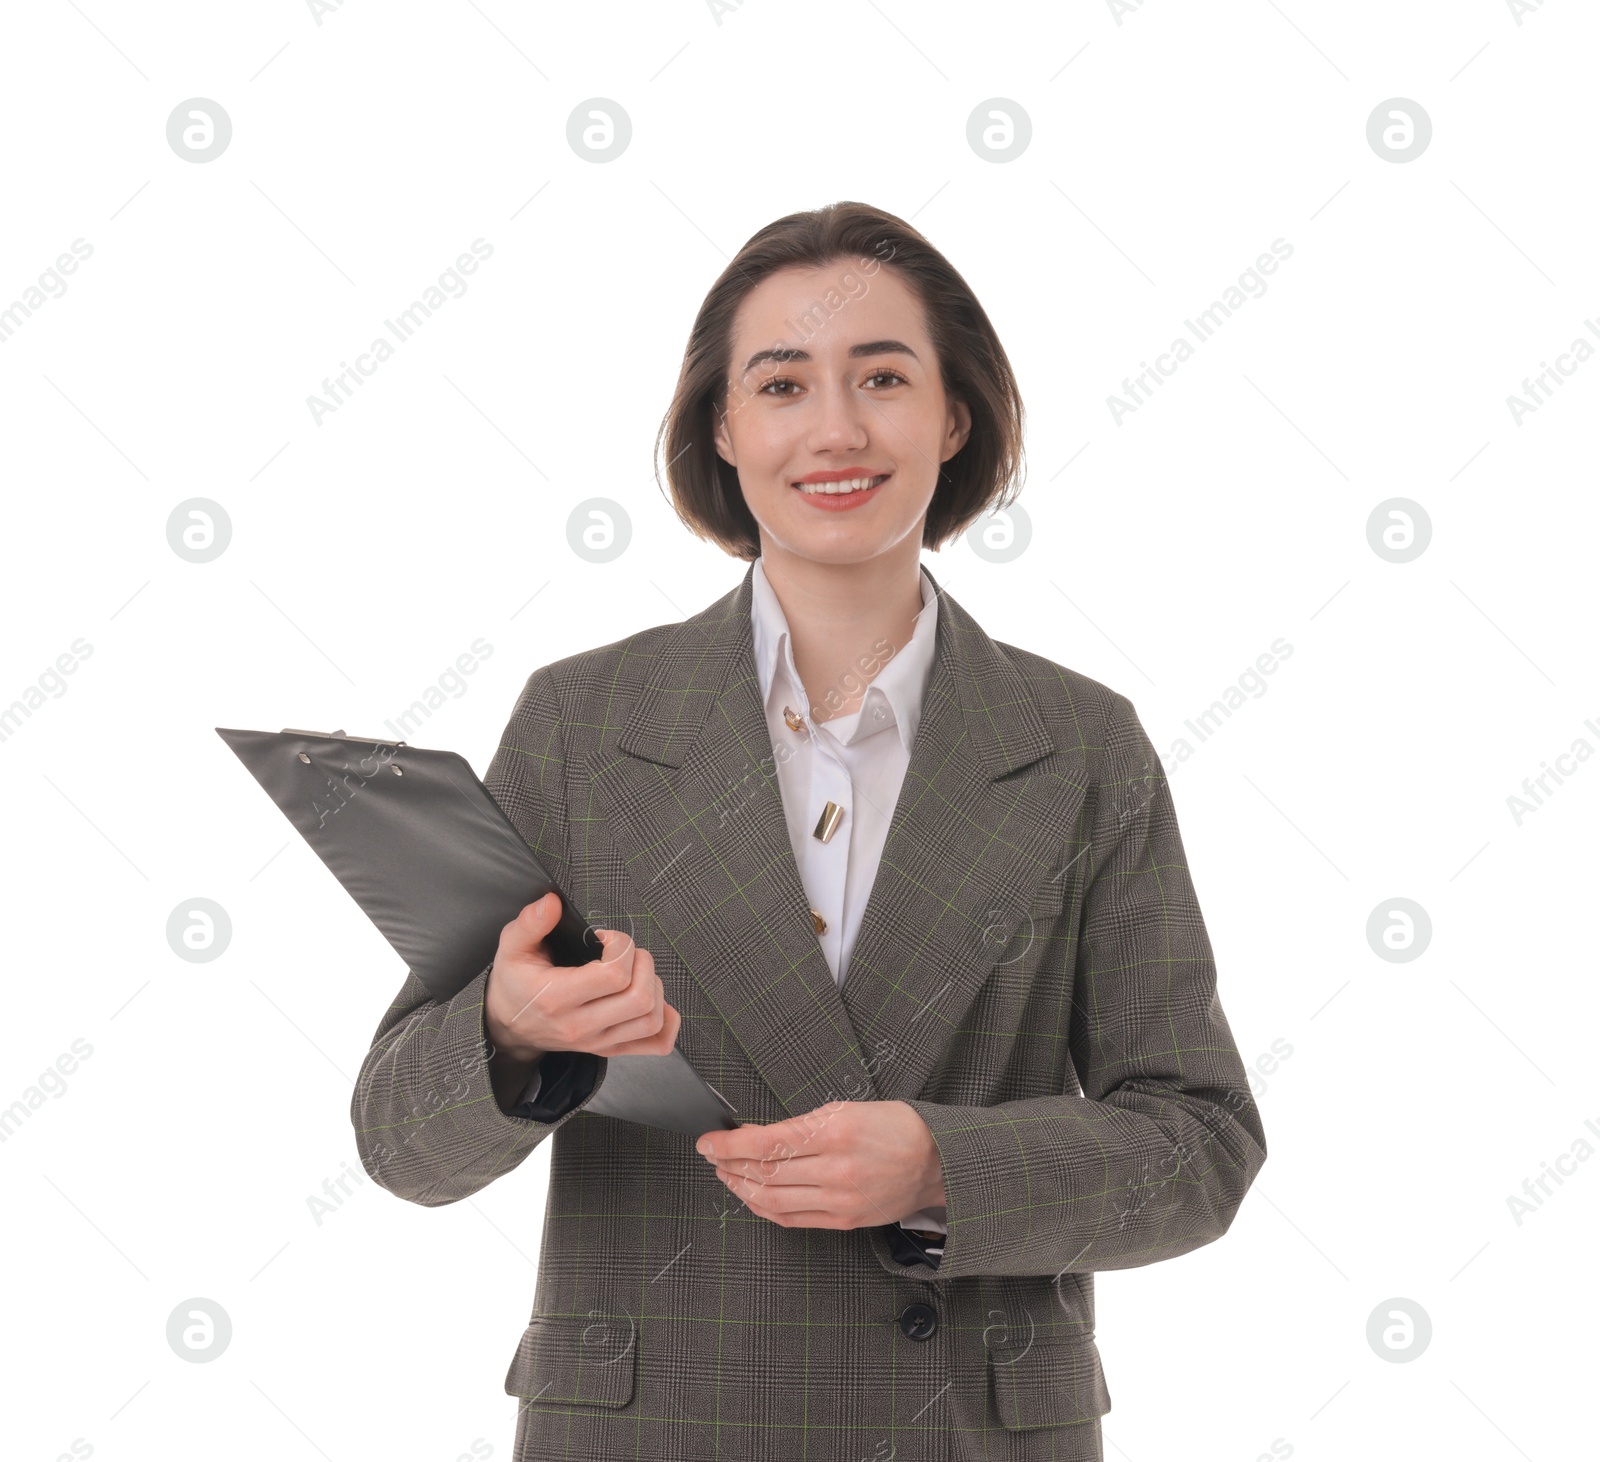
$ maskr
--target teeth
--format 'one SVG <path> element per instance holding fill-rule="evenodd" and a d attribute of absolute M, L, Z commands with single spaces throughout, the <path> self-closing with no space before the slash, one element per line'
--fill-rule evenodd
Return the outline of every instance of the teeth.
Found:
<path fill-rule="evenodd" d="M 795 485 L 803 492 L 809 494 L 817 493 L 838 494 L 864 490 L 885 479 L 887 474 L 883 475 L 822 483 L 800 483 Z"/>

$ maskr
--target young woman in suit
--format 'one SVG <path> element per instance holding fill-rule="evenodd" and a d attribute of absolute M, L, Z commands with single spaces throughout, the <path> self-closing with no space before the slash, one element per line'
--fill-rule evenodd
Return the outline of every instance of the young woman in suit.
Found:
<path fill-rule="evenodd" d="M 552 873 L 606 932 L 604 957 L 576 970 L 551 967 L 541 948 L 560 911 L 551 894 L 504 929 L 495 961 L 455 998 L 434 1003 L 410 980 L 377 1032 L 351 1107 L 364 1165 L 392 1193 L 428 1205 L 467 1197 L 555 1135 L 535 1306 L 505 1383 L 520 1399 L 517 1459 L 1085 1459 L 1101 1457 L 1100 1418 L 1111 1404 L 1093 1335 L 1093 1271 L 1170 1259 L 1223 1234 L 1266 1155 L 1263 1128 L 1216 993 L 1215 970 L 1160 763 L 1127 698 L 1039 654 L 991 640 L 920 563 L 981 517 L 1007 505 L 1021 459 L 1023 403 L 996 331 L 959 273 L 908 223 L 860 203 L 781 218 L 753 236 L 714 284 L 695 322 L 662 440 L 674 510 L 691 530 L 750 565 L 740 585 L 697 615 L 543 667 L 530 676 L 485 782 Z M 614 1057 L 676 1048 L 736 1106 L 744 1125 L 698 1139 L 582 1113 Z"/>

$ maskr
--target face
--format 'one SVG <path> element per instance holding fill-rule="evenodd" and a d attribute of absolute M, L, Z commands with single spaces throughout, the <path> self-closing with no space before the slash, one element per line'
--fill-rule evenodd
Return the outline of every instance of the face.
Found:
<path fill-rule="evenodd" d="M 894 270 L 874 261 L 840 260 L 819 269 L 785 269 L 768 277 L 745 297 L 736 317 L 727 401 L 715 435 L 718 453 L 737 469 L 743 496 L 760 529 L 763 554 L 788 553 L 823 564 L 862 563 L 903 544 L 909 534 L 920 549 L 923 522 L 936 489 L 940 465 L 965 445 L 972 421 L 966 404 L 947 397 L 919 301 Z M 817 477 L 872 482 L 872 487 L 846 495 L 809 492 L 797 484 Z"/>

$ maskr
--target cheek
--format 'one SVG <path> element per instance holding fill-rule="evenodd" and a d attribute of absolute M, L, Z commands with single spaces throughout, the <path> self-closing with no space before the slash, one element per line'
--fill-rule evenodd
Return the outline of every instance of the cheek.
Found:
<path fill-rule="evenodd" d="M 937 451 L 943 448 L 950 422 L 944 410 L 922 402 L 909 417 L 898 424 L 912 439 L 930 451 Z"/>
<path fill-rule="evenodd" d="M 764 430 L 745 430 L 734 437 L 740 479 L 747 491 L 769 497 L 788 485 L 784 477 L 785 467 L 794 460 L 798 449 L 792 444 Z"/>

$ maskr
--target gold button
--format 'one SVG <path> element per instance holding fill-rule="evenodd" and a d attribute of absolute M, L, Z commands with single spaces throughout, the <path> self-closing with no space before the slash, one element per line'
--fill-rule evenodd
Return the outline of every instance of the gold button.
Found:
<path fill-rule="evenodd" d="M 823 811 L 813 832 L 814 837 L 826 843 L 830 840 L 842 819 L 843 809 L 830 800 L 826 802 Z"/>
<path fill-rule="evenodd" d="M 786 723 L 792 731 L 799 733 L 805 729 L 805 722 L 786 704 L 783 709 Z"/>
<path fill-rule="evenodd" d="M 812 915 L 816 934 L 820 936 L 826 932 L 828 926 L 825 920 L 814 907 L 810 911 Z"/>

